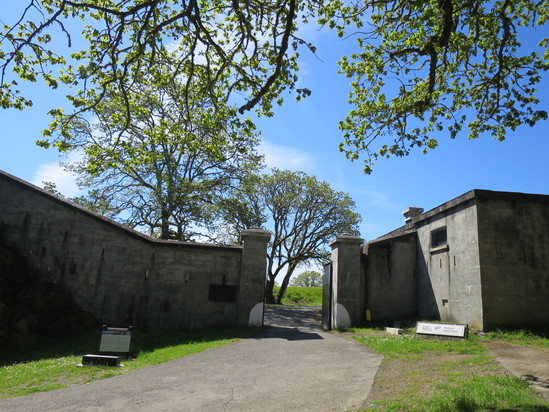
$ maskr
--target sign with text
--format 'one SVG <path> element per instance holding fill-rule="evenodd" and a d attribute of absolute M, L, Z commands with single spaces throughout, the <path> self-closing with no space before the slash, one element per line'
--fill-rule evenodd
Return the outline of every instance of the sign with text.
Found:
<path fill-rule="evenodd" d="M 451 324 L 439 323 L 417 322 L 416 333 L 420 335 L 429 335 L 442 336 L 463 338 L 467 337 L 468 333 L 468 325 L 464 324 Z"/>
<path fill-rule="evenodd" d="M 131 336 L 131 328 L 116 328 L 104 327 L 102 331 L 102 335 L 99 352 L 113 352 L 128 353 L 130 348 Z"/>

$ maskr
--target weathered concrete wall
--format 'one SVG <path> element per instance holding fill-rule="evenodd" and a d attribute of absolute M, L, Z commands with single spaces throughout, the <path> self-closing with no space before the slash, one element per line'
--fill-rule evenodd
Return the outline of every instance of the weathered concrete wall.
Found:
<path fill-rule="evenodd" d="M 0 173 L 0 241 L 17 249 L 53 282 L 61 285 L 72 294 L 76 302 L 81 308 L 94 314 L 100 322 L 114 326 L 131 324 L 137 327 L 155 329 L 192 329 L 206 327 L 228 326 L 257 324 L 257 316 L 249 315 L 253 308 L 264 301 L 263 283 L 265 276 L 266 255 L 265 250 L 269 237 L 268 232 L 256 231 L 249 236 L 243 233 L 244 246 L 224 246 L 166 241 L 157 241 L 63 200 L 4 173 Z"/>
<path fill-rule="evenodd" d="M 433 210 L 422 216 L 417 223 L 418 259 L 418 316 L 423 319 L 438 319 L 449 322 L 466 323 L 473 327 L 482 328 L 482 290 L 481 285 L 477 228 L 478 219 L 475 200 L 471 199 L 462 199 L 454 206 L 450 201 L 440 210 Z M 447 238 L 446 244 L 435 246 L 431 244 L 431 232 L 446 228 Z"/>
<path fill-rule="evenodd" d="M 354 326 L 365 318 L 364 305 L 364 275 L 361 260 L 361 245 L 364 240 L 360 238 L 349 235 L 340 235 L 331 243 L 332 251 L 331 259 L 332 261 L 332 313 L 333 318 L 331 323 L 334 328 Z"/>
<path fill-rule="evenodd" d="M 265 297 L 265 281 L 266 265 L 267 247 L 270 237 L 270 233 L 264 230 L 258 229 L 250 229 L 240 234 L 244 245 L 242 256 L 241 278 L 239 284 L 239 313 L 238 324 L 241 326 L 263 326 L 264 305 Z"/>
<path fill-rule="evenodd" d="M 418 317 L 422 319 L 441 320 L 449 322 L 466 323 L 475 328 L 486 329 L 497 327 L 517 327 L 547 325 L 549 318 L 549 196 L 479 190 L 473 190 L 414 218 L 404 226 L 369 243 L 367 248 L 368 262 L 366 273 L 367 303 L 375 317 L 376 311 L 384 314 L 383 318 L 396 318 L 399 310 L 395 302 L 404 301 L 411 308 L 411 299 L 416 289 L 407 277 L 389 279 L 395 272 L 404 273 L 412 266 L 416 267 Z M 414 265 L 410 246 L 398 245 L 404 238 L 411 240 L 414 236 L 417 241 L 417 259 Z M 445 236 L 434 236 L 435 232 Z"/>
<path fill-rule="evenodd" d="M 549 324 L 549 196 L 544 196 L 517 194 L 507 194 L 503 196 L 479 197 L 479 214 L 480 262 L 482 269 L 484 324 L 485 328 L 545 325 Z"/>
<path fill-rule="evenodd" d="M 366 290 L 365 309 L 369 309 L 373 321 L 397 321 L 417 317 L 417 306 L 416 239 L 415 233 L 377 243 L 364 245 L 363 251 L 365 258 L 365 276 Z"/>

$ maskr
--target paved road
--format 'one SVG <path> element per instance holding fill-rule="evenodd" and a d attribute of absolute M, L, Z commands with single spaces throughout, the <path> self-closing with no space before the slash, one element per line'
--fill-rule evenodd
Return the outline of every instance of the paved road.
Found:
<path fill-rule="evenodd" d="M 323 332 L 320 328 L 319 308 L 283 308 L 269 308 L 266 314 L 266 329 L 256 337 L 239 341 L 225 346 L 111 378 L 68 388 L 0 401 L 0 411 L 194 411 L 300 411 L 344 411 L 360 409 L 370 390 L 382 357 L 349 338 Z"/>

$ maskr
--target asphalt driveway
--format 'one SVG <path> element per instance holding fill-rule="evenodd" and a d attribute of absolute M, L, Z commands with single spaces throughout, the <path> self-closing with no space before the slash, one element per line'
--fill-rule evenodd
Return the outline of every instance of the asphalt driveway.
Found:
<path fill-rule="evenodd" d="M 325 332 L 320 329 L 319 308 L 281 308 L 269 308 L 266 314 L 266 328 L 257 336 L 207 351 L 107 379 L 77 386 L 0 401 L 0 411 L 230 411 L 344 411 L 360 409 L 371 388 L 382 357 L 347 337 Z"/>

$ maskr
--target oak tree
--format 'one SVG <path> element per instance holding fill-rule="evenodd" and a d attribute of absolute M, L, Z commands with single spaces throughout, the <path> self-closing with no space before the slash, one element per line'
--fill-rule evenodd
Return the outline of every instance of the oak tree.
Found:
<path fill-rule="evenodd" d="M 83 158 L 68 167 L 79 177 L 78 182 L 87 194 L 75 200 L 90 208 L 161 239 L 196 240 L 217 217 L 211 213 L 212 206 L 222 202 L 231 187 L 239 185 L 245 174 L 258 169 L 263 162 L 255 149 L 258 142 L 254 124 L 248 120 L 238 120 L 235 106 L 216 104 L 203 97 L 186 100 L 189 90 L 196 86 L 199 97 L 201 84 L 192 85 L 186 80 L 173 75 L 170 65 L 159 62 L 153 69 L 134 77 L 133 92 L 127 97 L 111 91 L 93 109 L 95 116 L 89 121 L 86 116 L 73 116 L 67 123 L 66 150 L 77 150 Z M 122 113 L 127 104 L 129 108 L 130 122 L 125 126 Z M 186 90 L 180 86 L 184 81 Z"/>
<path fill-rule="evenodd" d="M 290 286 L 295 287 L 323 287 L 323 280 L 322 276 L 319 272 L 310 270 L 301 273 L 292 279 Z"/>
<path fill-rule="evenodd" d="M 217 0 L 200 1 L 190 0 L 24 0 L 10 6 L 20 11 L 12 22 L 4 21 L 0 33 L 0 105 L 21 109 L 32 104 L 31 98 L 22 93 L 18 84 L 21 80 L 34 82 L 42 80 L 53 89 L 65 84 L 76 90 L 68 96 L 74 109 L 67 113 L 60 109 L 51 110 L 55 120 L 44 133 L 63 147 L 70 118 L 96 108 L 103 99 L 114 93 L 122 99 L 121 123 L 126 127 L 131 123 L 130 100 L 135 76 L 154 67 L 158 58 L 169 60 L 175 76 L 184 76 L 185 81 L 180 83 L 182 98 L 186 101 L 196 98 L 195 85 L 200 81 L 202 98 L 211 100 L 212 104 L 236 103 L 241 114 L 255 107 L 264 114 L 270 115 L 273 102 L 280 102 L 282 90 L 292 90 L 300 97 L 308 94 L 309 90 L 297 88 L 297 51 L 300 46 L 312 47 L 296 35 L 298 26 L 316 14 L 317 5 L 315 1 L 280 0 L 274 1 L 257 0 L 228 2 Z M 45 146 L 52 141 L 41 141 Z"/>
<path fill-rule="evenodd" d="M 345 135 L 340 147 L 352 161 L 364 156 L 366 173 L 370 173 L 372 164 L 378 158 L 407 155 L 415 146 L 427 150 L 436 147 L 440 136 L 456 137 L 464 128 L 470 139 L 487 133 L 499 140 L 504 140 L 507 132 L 523 124 L 534 126 L 538 121 L 547 119 L 547 111 L 538 109 L 539 94 L 536 88 L 544 71 L 549 70 L 549 40 L 542 30 L 549 16 L 549 0 L 386 0 L 382 1 L 366 0 L 351 5 L 343 1 L 335 1 L 328 7 L 321 21 L 338 30 L 339 36 L 355 36 L 360 50 L 340 60 L 340 71 L 351 80 L 350 102 L 353 107 L 346 119 L 339 123 Z"/>
<path fill-rule="evenodd" d="M 425 151 L 436 147 L 441 136 L 455 137 L 463 132 L 473 139 L 487 133 L 502 141 L 508 132 L 523 124 L 533 125 L 547 118 L 547 111 L 539 108 L 539 95 L 536 87 L 549 67 L 549 40 L 544 32 L 549 14 L 549 0 L 305 0 L 198 1 L 139 0 L 22 0 L 18 17 L 0 28 L 0 106 L 20 109 L 32 104 L 31 97 L 20 92 L 20 81 L 43 81 L 53 89 L 65 84 L 73 89 L 69 97 L 73 110 L 52 109 L 53 123 L 45 130 L 46 138 L 39 143 L 47 147 L 51 142 L 64 149 L 70 119 L 92 109 L 109 94 L 116 93 L 124 100 L 121 115 L 122 124 L 127 127 L 131 120 L 129 99 L 132 92 L 134 75 L 154 67 L 157 58 L 169 59 L 175 73 L 187 80 L 181 84 L 186 101 L 198 98 L 186 85 L 202 84 L 201 99 L 208 99 L 214 104 L 237 104 L 240 115 L 253 108 L 266 115 L 271 115 L 274 102 L 282 103 L 282 91 L 294 91 L 298 99 L 309 94 L 310 90 L 297 88 L 298 58 L 300 47 L 314 51 L 314 46 L 298 36 L 299 26 L 317 20 L 336 29 L 339 35 L 357 38 L 358 51 L 342 58 L 340 71 L 351 80 L 350 104 L 354 107 L 340 124 L 344 136 L 340 148 L 352 160 L 363 157 L 367 174 L 376 158 L 403 156 L 416 147 Z M 75 46 L 74 52 L 67 52 L 67 46 Z"/>
<path fill-rule="evenodd" d="M 252 178 L 245 186 L 234 194 L 242 202 L 240 208 L 233 210 L 227 223 L 244 220 L 237 218 L 238 211 L 246 209 L 246 205 L 259 205 L 257 209 L 261 214 L 256 214 L 257 222 L 272 232 L 267 254 L 267 276 L 266 297 L 267 303 L 280 303 L 288 286 L 291 277 L 297 267 L 306 262 L 326 262 L 329 258 L 328 243 L 342 233 L 358 234 L 358 224 L 362 219 L 355 210 L 355 203 L 347 193 L 335 191 L 328 183 L 301 172 L 273 169 L 271 173 Z M 273 291 L 276 279 L 282 277 L 276 299 Z"/>

